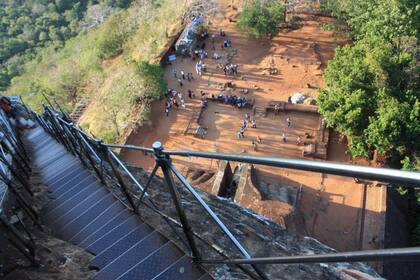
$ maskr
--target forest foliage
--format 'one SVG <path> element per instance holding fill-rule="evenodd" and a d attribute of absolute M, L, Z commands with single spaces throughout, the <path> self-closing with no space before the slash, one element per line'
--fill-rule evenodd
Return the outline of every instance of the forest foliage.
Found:
<path fill-rule="evenodd" d="M 34 58 L 38 51 L 47 46 L 51 46 L 57 49 L 61 48 L 66 40 L 77 35 L 82 31 L 98 25 L 114 10 L 121 8 L 126 8 L 131 2 L 131 0 L 56 0 L 52 1 L 46 0 L 0 0 L 0 62 L 1 66 L 0 75 L 0 91 L 5 90 L 10 84 L 11 79 L 19 74 L 23 71 L 22 64 Z"/>
<path fill-rule="evenodd" d="M 353 44 L 338 48 L 334 59 L 329 62 L 325 73 L 326 87 L 321 90 L 318 99 L 321 111 L 330 125 L 336 128 L 348 137 L 351 143 L 349 149 L 353 156 L 369 157 L 374 150 L 396 162 L 420 150 L 420 86 L 418 61 L 419 43 L 420 5 L 417 1 L 402 0 L 378 1 L 374 0 L 322 0 L 323 8 L 329 11 L 341 21 L 350 27 L 350 34 Z"/>
<path fill-rule="evenodd" d="M 245 4 L 243 9 L 240 15 L 236 25 L 238 29 L 247 33 L 257 38 L 269 37 L 278 33 L 279 29 L 279 23 L 284 20 L 285 7 L 284 4 L 278 1 L 268 1 L 254 0 Z"/>
<path fill-rule="evenodd" d="M 157 0 L 134 1 L 127 8 L 114 10 L 103 22 L 94 28 L 87 29 L 68 39 L 58 48 L 52 43 L 36 51 L 34 58 L 22 63 L 20 74 L 13 78 L 5 94 L 19 95 L 36 110 L 40 109 L 45 101 L 42 95 L 44 93 L 54 98 L 70 112 L 80 100 L 86 98 L 91 100 L 90 105 L 80 121 L 81 126 L 89 132 L 109 142 L 123 141 L 126 132 L 137 127 L 147 120 L 152 101 L 161 97 L 166 91 L 166 85 L 163 75 L 163 69 L 158 64 L 158 58 L 167 46 L 168 41 L 179 32 L 183 18 L 188 7 L 193 1 L 185 1 Z M 87 15 L 92 12 L 92 6 L 87 8 L 84 18 L 79 23 L 84 26 L 89 26 L 95 21 L 87 20 Z"/>
<path fill-rule="evenodd" d="M 353 156 L 370 157 L 375 150 L 390 159 L 390 165 L 408 170 L 420 170 L 420 61 L 420 3 L 415 0 L 391 0 L 387 1 L 369 0 L 321 0 L 322 7 L 338 18 L 338 24 L 347 25 L 353 44 L 338 48 L 333 60 L 329 61 L 325 75 L 326 87 L 320 90 L 318 100 L 320 110 L 330 125 L 347 136 L 350 141 L 349 151 Z M 420 188 L 408 188 L 400 187 L 400 194 L 408 195 L 410 227 L 413 245 L 420 245 Z"/>

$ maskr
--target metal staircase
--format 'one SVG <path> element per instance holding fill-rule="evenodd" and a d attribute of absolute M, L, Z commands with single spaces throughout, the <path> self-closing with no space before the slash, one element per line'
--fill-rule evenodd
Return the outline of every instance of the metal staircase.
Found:
<path fill-rule="evenodd" d="M 52 200 L 41 216 L 45 223 L 53 230 L 57 237 L 82 247 L 96 255 L 92 261 L 91 265 L 99 269 L 94 278 L 98 280 L 117 279 L 212 279 L 205 271 L 196 264 L 170 241 L 143 221 L 118 200 L 82 163 L 40 127 L 25 133 L 26 144 L 31 151 L 34 168 L 38 169 L 44 183 L 48 187 Z"/>

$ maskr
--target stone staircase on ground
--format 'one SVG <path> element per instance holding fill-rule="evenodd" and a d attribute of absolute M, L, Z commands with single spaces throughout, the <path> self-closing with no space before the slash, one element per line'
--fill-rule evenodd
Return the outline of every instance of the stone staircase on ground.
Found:
<path fill-rule="evenodd" d="M 266 117 L 266 109 L 262 107 L 255 106 L 254 109 L 254 117 Z"/>
<path fill-rule="evenodd" d="M 33 165 L 40 173 L 43 182 L 49 190 L 52 199 L 47 206 L 42 215 L 44 223 L 49 226 L 57 237 L 83 248 L 95 255 L 91 263 L 92 267 L 98 268 L 98 273 L 92 278 L 96 280 L 115 279 L 145 279 L 153 279 L 157 280 L 170 279 L 197 279 L 201 280 L 212 279 L 202 268 L 195 264 L 172 242 L 166 238 L 126 207 L 72 155 L 42 129 L 39 127 L 26 133 L 25 142 L 32 154 Z"/>

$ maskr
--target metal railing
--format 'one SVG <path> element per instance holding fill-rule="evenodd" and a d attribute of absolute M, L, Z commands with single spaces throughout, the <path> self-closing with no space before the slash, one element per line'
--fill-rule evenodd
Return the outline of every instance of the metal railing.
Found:
<path fill-rule="evenodd" d="M 191 252 L 191 257 L 195 262 L 203 264 L 234 264 L 255 278 L 268 279 L 260 265 L 265 264 L 275 264 L 337 262 L 373 261 L 392 260 L 420 260 L 420 247 L 375 250 L 312 255 L 253 258 L 246 249 L 188 181 L 176 168 L 171 161 L 171 156 L 196 157 L 240 162 L 331 174 L 390 183 L 391 187 L 395 185 L 403 185 L 409 187 L 420 187 L 420 173 L 393 169 L 333 163 L 317 161 L 229 154 L 188 151 L 175 151 L 165 150 L 160 142 L 155 142 L 152 148 L 112 144 L 106 144 L 101 140 L 88 135 L 74 124 L 69 116 L 61 109 L 59 114 L 50 106 L 44 106 L 45 112 L 41 115 L 32 114 L 41 126 L 68 149 L 72 153 L 79 158 L 84 165 L 91 168 L 102 182 L 107 185 L 111 181 L 118 186 L 125 199 L 124 203 L 135 212 L 139 209 L 139 204 L 144 204 L 162 217 L 172 228 L 176 227 L 181 228 L 186 239 L 185 243 Z M 201 240 L 199 235 L 193 231 L 180 198 L 179 187 L 184 187 L 205 211 L 238 251 L 242 258 L 231 258 L 225 255 L 223 260 L 203 259 L 197 246 L 196 239 Z M 114 148 L 136 150 L 153 155 L 156 163 L 145 185 L 141 184 L 112 150 Z M 179 222 L 163 212 L 156 204 L 148 192 L 152 181 L 158 169 L 162 171 L 167 189 L 171 196 Z M 123 175 L 127 177 L 137 189 L 139 194 L 137 205 L 134 201 L 134 195 L 124 180 Z M 180 186 L 175 184 L 173 174 L 180 181 Z M 243 265 L 250 265 L 257 275 L 251 271 Z M 143 198 L 150 203 L 146 205 Z"/>
<path fill-rule="evenodd" d="M 31 173 L 30 161 L 26 150 L 18 135 L 20 135 L 15 125 L 11 124 L 8 118 L 2 110 L 0 110 L 0 222 L 6 231 L 9 242 L 30 261 L 31 265 L 38 266 L 39 264 L 35 257 L 35 244 L 33 239 L 25 224 L 19 216 L 17 209 L 22 209 L 25 216 L 29 218 L 41 231 L 43 230 L 38 220 L 38 215 L 28 201 L 28 196 L 34 195 L 28 180 Z M 13 209 L 5 208 L 8 201 L 16 201 L 16 205 L 12 204 Z M 13 223 L 9 220 L 11 215 L 15 217 L 17 222 Z"/>

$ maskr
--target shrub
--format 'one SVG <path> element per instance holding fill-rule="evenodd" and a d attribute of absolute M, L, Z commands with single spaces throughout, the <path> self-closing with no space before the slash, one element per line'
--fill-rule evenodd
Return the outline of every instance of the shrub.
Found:
<path fill-rule="evenodd" d="M 161 66 L 156 64 L 152 64 L 146 61 L 141 61 L 138 65 L 138 72 L 139 76 L 143 78 L 145 91 L 145 96 L 149 98 L 158 99 L 162 97 L 166 93 L 167 89 L 167 83 L 164 77 L 164 72 Z"/>
<path fill-rule="evenodd" d="M 258 38 L 266 36 L 272 36 L 276 34 L 279 30 L 278 22 L 284 20 L 284 15 L 285 9 L 284 5 L 278 2 L 268 1 L 255 0 L 250 3 L 245 5 L 244 9 L 240 15 L 237 23 L 237 27 L 241 30 L 250 34 Z"/>

